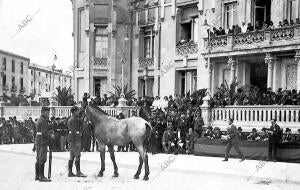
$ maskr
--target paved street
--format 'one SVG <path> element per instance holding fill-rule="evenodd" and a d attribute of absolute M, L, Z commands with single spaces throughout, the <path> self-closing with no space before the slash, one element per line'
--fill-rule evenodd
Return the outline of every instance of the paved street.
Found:
<path fill-rule="evenodd" d="M 290 182 L 286 183 L 282 181 L 271 178 L 256 178 L 259 174 L 256 174 L 251 178 L 236 175 L 238 171 L 242 172 L 246 166 L 254 169 L 248 173 L 255 171 L 255 167 L 252 166 L 254 161 L 247 160 L 241 164 L 236 158 L 227 163 L 221 162 L 220 158 L 201 157 L 181 155 L 175 156 L 161 154 L 152 156 L 149 156 L 151 172 L 149 181 L 135 180 L 132 177 L 136 170 L 138 157 L 137 153 L 116 153 L 116 157 L 119 168 L 120 177 L 116 178 L 112 178 L 113 169 L 108 153 L 106 156 L 107 166 L 104 178 L 96 177 L 100 167 L 99 153 L 82 153 L 82 171 L 89 176 L 86 178 L 68 178 L 66 166 L 68 154 L 67 152 L 59 153 L 53 153 L 52 183 L 42 183 L 34 181 L 34 170 L 35 154 L 30 151 L 31 145 L 2 145 L 0 148 L 0 171 L 2 171 L 0 175 L 0 189 L 20 189 L 24 190 L 43 189 L 74 189 L 78 190 L 101 189 L 198 189 L 264 189 L 268 190 L 285 189 L 299 189 L 300 185 Z M 168 159 L 169 164 L 165 165 L 165 169 L 162 169 L 159 163 L 162 163 Z M 293 170 L 292 166 L 288 171 L 283 171 L 286 175 Z M 221 171 L 210 172 L 210 167 Z M 228 175 L 223 172 L 232 167 L 232 172 L 227 170 Z M 257 173 L 264 174 L 263 169 Z M 203 168 L 197 172 L 199 166 Z M 186 165 L 180 163 L 186 161 Z M 265 167 L 269 167 L 267 163 Z"/>

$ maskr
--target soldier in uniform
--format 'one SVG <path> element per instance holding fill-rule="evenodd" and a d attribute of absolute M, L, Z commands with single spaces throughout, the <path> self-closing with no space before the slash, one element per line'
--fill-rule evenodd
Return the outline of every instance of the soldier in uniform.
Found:
<path fill-rule="evenodd" d="M 70 159 L 68 163 L 68 168 L 69 170 L 68 177 L 76 177 L 74 176 L 81 177 L 86 177 L 80 170 L 80 165 L 81 145 L 81 132 L 82 134 L 80 127 L 79 112 L 81 111 L 78 109 L 79 108 L 75 106 L 71 108 L 71 111 L 72 115 L 68 121 L 68 125 L 69 133 L 68 138 L 70 153 Z M 76 175 L 72 172 L 73 162 L 75 157 L 75 163 L 76 171 L 77 171 Z"/>
<path fill-rule="evenodd" d="M 41 115 L 37 122 L 36 127 L 36 137 L 35 141 L 36 147 L 37 157 L 36 155 L 35 172 L 35 180 L 38 180 L 42 182 L 48 182 L 52 180 L 46 178 L 44 175 L 44 166 L 47 159 L 47 148 L 49 145 L 50 141 L 54 139 L 54 134 L 50 134 L 49 116 L 50 108 L 48 107 L 42 107 L 41 114 Z"/>

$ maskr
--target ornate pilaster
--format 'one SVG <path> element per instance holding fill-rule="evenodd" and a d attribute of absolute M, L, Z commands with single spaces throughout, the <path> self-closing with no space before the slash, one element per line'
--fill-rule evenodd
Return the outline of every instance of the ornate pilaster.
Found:
<path fill-rule="evenodd" d="M 230 82 L 231 84 L 234 80 L 236 71 L 236 60 L 231 56 L 228 57 L 227 65 L 229 69 L 230 67 Z"/>
<path fill-rule="evenodd" d="M 265 62 L 267 65 L 268 63 L 268 73 L 267 84 L 267 88 L 273 88 L 273 58 L 271 54 L 270 53 L 266 53 Z"/>
<path fill-rule="evenodd" d="M 295 60 L 297 64 L 297 84 L 296 82 L 297 86 L 297 89 L 299 92 L 300 88 L 300 50 L 296 50 L 295 59 Z"/>

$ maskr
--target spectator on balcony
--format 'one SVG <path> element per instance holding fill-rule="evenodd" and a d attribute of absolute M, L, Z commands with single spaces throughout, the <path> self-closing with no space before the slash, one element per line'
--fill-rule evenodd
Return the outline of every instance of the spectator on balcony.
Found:
<path fill-rule="evenodd" d="M 258 136 L 257 129 L 255 128 L 253 128 L 252 131 L 248 137 L 247 135 L 247 139 L 250 141 L 255 141 L 260 139 L 259 134 Z"/>
<path fill-rule="evenodd" d="M 267 141 L 269 137 L 268 132 L 267 134 L 267 130 L 265 127 L 261 129 L 261 134 L 259 135 L 261 140 L 263 141 Z"/>
<path fill-rule="evenodd" d="M 227 24 L 227 28 L 225 29 L 225 33 L 228 34 L 234 33 L 233 32 Z"/>
<path fill-rule="evenodd" d="M 247 139 L 247 135 L 246 137 L 245 132 L 244 134 L 241 127 L 238 127 L 237 132 L 238 130 L 238 135 L 240 140 L 246 140 Z"/>
<path fill-rule="evenodd" d="M 246 33 L 247 32 L 247 28 L 248 28 L 245 23 L 246 22 L 242 22 L 241 31 L 242 33 Z"/>
<path fill-rule="evenodd" d="M 255 30 L 257 31 L 262 29 L 261 23 L 258 21 L 256 21 L 255 24 Z"/>
<path fill-rule="evenodd" d="M 243 105 L 250 105 L 250 102 L 248 97 L 246 95 L 245 98 L 243 100 Z"/>
<path fill-rule="evenodd" d="M 283 27 L 282 21 L 279 21 L 277 28 L 278 27 L 279 28 Z"/>
<path fill-rule="evenodd" d="M 287 90 L 283 91 L 283 95 L 281 99 L 280 100 L 280 105 L 292 105 L 292 99 L 291 92 L 289 91 L 285 91 Z"/>
<path fill-rule="evenodd" d="M 224 29 L 221 27 L 219 27 L 220 36 L 221 35 L 225 35 L 226 34 Z"/>
<path fill-rule="evenodd" d="M 232 28 L 233 31 L 233 35 L 236 35 L 240 33 L 240 31 L 241 31 L 239 26 L 237 25 L 233 25 Z"/>
<path fill-rule="evenodd" d="M 217 27 L 213 27 L 213 35 L 214 37 L 220 35 L 219 31 L 215 28 Z"/>
<path fill-rule="evenodd" d="M 269 28 L 269 26 L 267 22 L 266 21 L 263 23 L 262 30 L 268 30 Z"/>
<path fill-rule="evenodd" d="M 293 26 L 294 25 L 294 21 L 292 20 L 290 20 L 290 26 Z"/>
<path fill-rule="evenodd" d="M 163 100 L 161 102 L 161 109 L 166 113 L 167 112 L 168 104 L 168 98 L 166 95 Z"/>
<path fill-rule="evenodd" d="M 251 23 L 248 23 L 247 28 L 247 32 L 250 32 L 254 30 L 254 28 Z"/>
<path fill-rule="evenodd" d="M 300 23 L 300 22 L 299 18 L 296 18 L 295 25 L 299 25 Z"/>
<path fill-rule="evenodd" d="M 276 28 L 275 27 L 272 21 L 270 21 L 269 24 L 268 28 L 272 30 Z"/>
<path fill-rule="evenodd" d="M 107 94 L 104 94 L 104 96 L 101 102 L 101 106 L 107 106 L 108 104 L 107 103 L 108 99 Z"/>
<path fill-rule="evenodd" d="M 289 23 L 287 19 L 286 18 L 283 22 L 283 27 L 285 27 L 289 26 Z"/>

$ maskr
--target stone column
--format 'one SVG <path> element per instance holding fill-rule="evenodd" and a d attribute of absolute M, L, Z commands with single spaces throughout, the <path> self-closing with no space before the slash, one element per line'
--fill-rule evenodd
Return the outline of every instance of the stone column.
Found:
<path fill-rule="evenodd" d="M 228 62 L 228 66 L 230 69 L 230 84 L 234 81 L 236 70 L 236 62 L 232 56 L 230 56 L 229 55 L 228 60 L 227 64 Z"/>
<path fill-rule="evenodd" d="M 210 60 L 210 58 L 208 58 L 206 63 L 205 68 L 209 69 L 208 70 L 208 83 L 207 88 L 209 93 L 210 92 L 211 94 L 212 90 L 212 74 L 213 66 Z"/>
<path fill-rule="evenodd" d="M 273 82 L 273 64 L 272 62 L 273 58 L 272 58 L 270 53 L 266 53 L 265 62 L 267 65 L 268 63 L 268 71 L 267 84 L 267 88 L 269 88 L 273 89 L 273 84 L 272 86 Z"/>
<path fill-rule="evenodd" d="M 297 87 L 298 92 L 300 89 L 300 50 L 296 50 L 295 60 L 297 64 L 297 83 L 296 81 Z"/>

